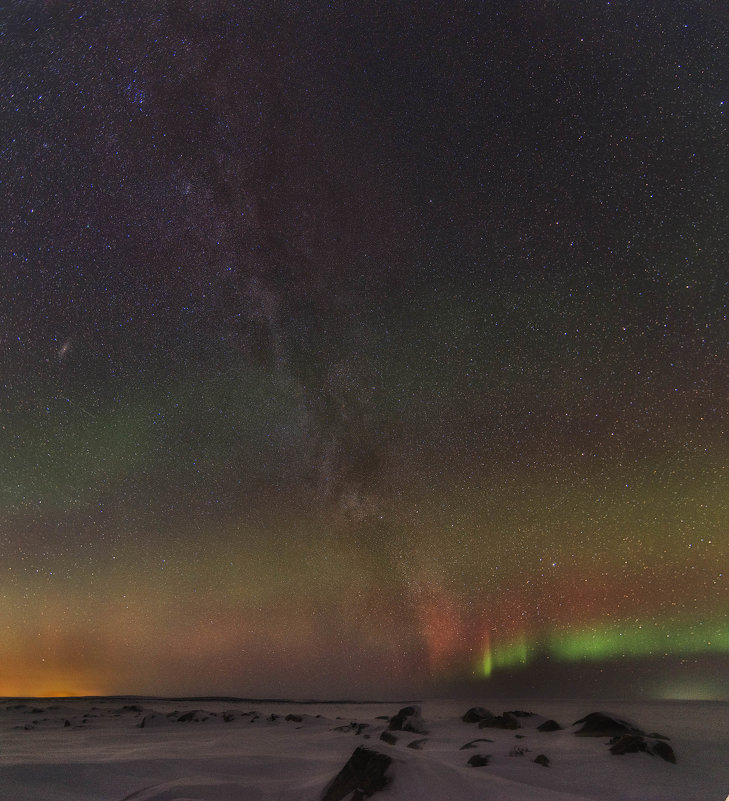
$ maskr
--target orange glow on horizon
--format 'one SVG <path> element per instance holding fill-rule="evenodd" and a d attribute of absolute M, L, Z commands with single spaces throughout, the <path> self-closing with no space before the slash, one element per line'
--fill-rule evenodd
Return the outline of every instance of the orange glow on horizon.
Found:
<path fill-rule="evenodd" d="M 50 670 L 46 673 L 39 671 L 30 672 L 26 671 L 24 675 L 19 675 L 22 671 L 10 671 L 0 678 L 0 697 L 11 698 L 15 697 L 32 698 L 57 698 L 68 697 L 101 696 L 108 694 L 108 690 L 99 679 L 79 672 L 55 672 Z M 17 675 L 7 675 L 13 672 Z"/>

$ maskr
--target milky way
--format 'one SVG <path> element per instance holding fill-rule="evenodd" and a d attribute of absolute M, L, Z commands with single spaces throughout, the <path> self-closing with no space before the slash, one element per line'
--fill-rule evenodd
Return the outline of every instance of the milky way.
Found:
<path fill-rule="evenodd" d="M 650 693 L 725 694 L 714 677 L 727 668 L 729 564 L 729 269 L 728 82 L 729 18 L 721 3 L 584 2 L 354 3 L 283 2 L 252 8 L 231 2 L 24 2 L 0 12 L 3 218 L 0 348 L 0 662 L 0 694 L 95 693 L 369 696 L 528 686 L 545 692 L 604 680 Z"/>

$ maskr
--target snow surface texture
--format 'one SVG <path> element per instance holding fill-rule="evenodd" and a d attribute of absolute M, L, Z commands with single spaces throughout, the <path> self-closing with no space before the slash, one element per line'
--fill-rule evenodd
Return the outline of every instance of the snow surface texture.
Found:
<path fill-rule="evenodd" d="M 662 701 L 639 703 L 551 702 L 426 702 L 418 707 L 426 733 L 389 729 L 390 721 L 405 704 L 306 704 L 220 700 L 117 699 L 0 700 L 0 798 L 19 801 L 319 801 L 359 745 L 390 756 L 386 787 L 371 796 L 379 801 L 537 801 L 584 801 L 591 799 L 630 801 L 724 801 L 729 791 L 729 702 Z M 608 737 L 575 736 L 577 720 L 599 710 L 648 733 L 664 735 L 675 753 L 676 765 L 645 752 L 611 755 Z M 462 716 L 476 703 L 499 717 L 505 712 L 528 711 L 537 714 L 516 716 L 520 728 L 479 727 L 479 722 L 464 723 Z M 536 728 L 548 718 L 557 721 L 563 729 L 541 732 Z M 480 767 L 468 766 L 473 756 L 488 757 Z"/>

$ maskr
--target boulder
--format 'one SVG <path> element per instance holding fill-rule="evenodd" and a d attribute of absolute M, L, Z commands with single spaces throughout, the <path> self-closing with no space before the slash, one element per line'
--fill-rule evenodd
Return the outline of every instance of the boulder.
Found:
<path fill-rule="evenodd" d="M 182 714 L 177 717 L 177 722 L 187 723 L 192 722 L 196 723 L 203 722 L 211 718 L 216 716 L 216 713 L 208 712 L 204 710 L 191 710 Z"/>
<path fill-rule="evenodd" d="M 405 731 L 420 734 L 426 734 L 428 733 L 421 715 L 421 710 L 419 706 L 409 706 L 403 708 L 394 716 L 389 721 L 388 729 L 392 731 Z"/>
<path fill-rule="evenodd" d="M 545 767 L 549 767 L 550 761 L 547 756 L 543 754 L 539 754 L 533 761 L 537 764 Z"/>
<path fill-rule="evenodd" d="M 422 738 L 420 739 L 414 740 L 407 744 L 407 747 L 413 749 L 417 750 L 421 750 L 427 741 L 427 738 Z"/>
<path fill-rule="evenodd" d="M 597 713 L 591 713 L 575 722 L 573 725 L 577 725 L 582 724 L 582 728 L 574 733 L 578 736 L 591 737 L 619 737 L 625 734 L 633 734 L 644 735 L 642 731 L 626 721 L 599 712 Z"/>
<path fill-rule="evenodd" d="M 610 752 L 615 755 L 623 755 L 629 753 L 648 752 L 648 744 L 642 736 L 635 734 L 625 734 L 612 740 L 611 739 Z"/>
<path fill-rule="evenodd" d="M 353 753 L 345 765 L 325 789 L 321 797 L 321 801 L 362 801 L 388 785 L 389 781 L 388 770 L 392 763 L 392 759 L 386 754 L 374 750 L 368 747 L 360 746 Z"/>
<path fill-rule="evenodd" d="M 677 760 L 676 756 L 671 746 L 662 739 L 653 742 L 650 747 L 650 753 L 661 758 L 670 763 L 675 764 Z"/>
<path fill-rule="evenodd" d="M 478 728 L 494 728 L 510 730 L 520 728 L 520 725 L 517 719 L 506 711 L 502 716 L 494 716 L 490 718 L 481 720 L 478 724 Z"/>
<path fill-rule="evenodd" d="M 673 764 L 677 763 L 674 751 L 664 739 L 649 741 L 644 736 L 636 734 L 626 734 L 619 737 L 613 738 L 610 742 L 610 752 L 614 755 L 622 755 L 630 753 L 647 753 L 652 756 L 657 756 Z"/>
<path fill-rule="evenodd" d="M 462 721 L 468 723 L 479 723 L 481 720 L 493 718 L 494 716 L 491 712 L 482 707 L 471 707 L 462 717 Z"/>
<path fill-rule="evenodd" d="M 562 727 L 553 719 L 549 719 L 541 723 L 538 727 L 537 725 L 537 730 L 541 732 L 551 732 L 561 730 Z"/>
<path fill-rule="evenodd" d="M 385 742 L 391 745 L 395 745 L 399 739 L 389 731 L 383 731 L 380 735 L 380 739 Z"/>
<path fill-rule="evenodd" d="M 490 756 L 481 754 L 474 755 L 468 760 L 467 765 L 474 767 L 478 767 L 487 766 L 490 760 Z"/>

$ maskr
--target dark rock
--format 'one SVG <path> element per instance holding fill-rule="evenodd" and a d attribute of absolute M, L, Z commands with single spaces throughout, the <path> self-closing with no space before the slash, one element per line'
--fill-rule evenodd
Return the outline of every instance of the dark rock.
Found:
<path fill-rule="evenodd" d="M 494 728 L 510 730 L 521 728 L 518 720 L 506 711 L 503 715 L 481 720 L 478 724 L 478 728 Z"/>
<path fill-rule="evenodd" d="M 643 735 L 643 732 L 625 721 L 611 717 L 603 713 L 592 713 L 577 721 L 573 725 L 583 724 L 582 728 L 574 733 L 578 736 L 599 737 L 619 737 L 625 734 L 632 734 Z"/>
<path fill-rule="evenodd" d="M 468 723 L 477 723 L 485 719 L 489 719 L 495 717 L 492 713 L 484 708 L 480 707 L 472 707 L 462 717 L 462 721 Z"/>
<path fill-rule="evenodd" d="M 539 754 L 533 761 L 536 763 L 545 767 L 549 767 L 550 761 L 548 757 L 543 754 Z"/>
<path fill-rule="evenodd" d="M 474 767 L 480 767 L 489 765 L 490 757 L 489 755 L 475 754 L 468 760 L 467 765 Z"/>
<path fill-rule="evenodd" d="M 410 742 L 406 747 L 417 750 L 421 750 L 426 742 L 427 744 L 427 738 L 422 738 Z"/>
<path fill-rule="evenodd" d="M 351 723 L 335 727 L 333 730 L 343 732 L 353 732 L 357 735 L 361 734 L 364 729 L 369 728 L 370 724 L 364 723 L 360 723 L 353 721 Z"/>
<path fill-rule="evenodd" d="M 420 734 L 428 734 L 424 722 L 421 716 L 421 710 L 419 706 L 409 706 L 403 708 L 394 716 L 390 720 L 388 727 L 389 730 L 400 731 L 405 731 Z"/>
<path fill-rule="evenodd" d="M 387 755 L 360 745 L 354 752 L 342 769 L 325 789 L 321 797 L 321 801 L 361 801 L 387 786 L 389 779 L 387 772 L 392 762 L 391 758 Z"/>
<path fill-rule="evenodd" d="M 657 740 L 650 745 L 650 752 L 654 755 L 659 757 L 670 763 L 675 764 L 677 760 L 676 756 L 671 746 L 663 740 Z"/>
<path fill-rule="evenodd" d="M 380 735 L 380 739 L 385 742 L 391 745 L 395 745 L 399 739 L 397 737 L 388 731 L 383 731 Z"/>
<path fill-rule="evenodd" d="M 670 745 L 663 740 L 656 740 L 652 742 L 648 742 L 644 736 L 636 734 L 627 734 L 612 739 L 610 745 L 610 752 L 615 755 L 622 755 L 630 753 L 646 753 L 657 756 L 673 764 L 676 764 L 676 757 Z"/>
<path fill-rule="evenodd" d="M 215 713 L 210 713 L 203 710 L 192 710 L 182 714 L 177 718 L 177 722 L 184 722 L 182 723 L 193 722 L 197 723 L 207 721 L 211 716 L 215 716 Z"/>
<path fill-rule="evenodd" d="M 551 732 L 561 730 L 562 727 L 553 719 L 548 719 L 538 726 L 537 725 L 537 730 L 541 732 Z"/>
<path fill-rule="evenodd" d="M 303 721 L 303 717 L 299 715 L 291 713 L 286 715 L 285 720 L 287 721 L 300 723 Z"/>
<path fill-rule="evenodd" d="M 70 721 L 67 718 L 64 722 L 64 727 L 70 727 L 71 725 Z"/>
<path fill-rule="evenodd" d="M 525 711 L 517 710 L 512 710 L 507 713 L 518 718 L 526 718 L 534 716 L 535 713 Z"/>
<path fill-rule="evenodd" d="M 475 748 L 477 743 L 485 742 L 490 743 L 494 741 L 487 738 L 480 738 L 469 742 L 463 745 L 459 750 L 463 750 L 473 748 Z"/>
<path fill-rule="evenodd" d="M 614 738 L 610 741 L 610 752 L 615 755 L 623 755 L 629 753 L 635 753 L 642 752 L 649 753 L 648 745 L 644 738 L 640 735 L 634 734 L 625 734 L 621 736 Z"/>

